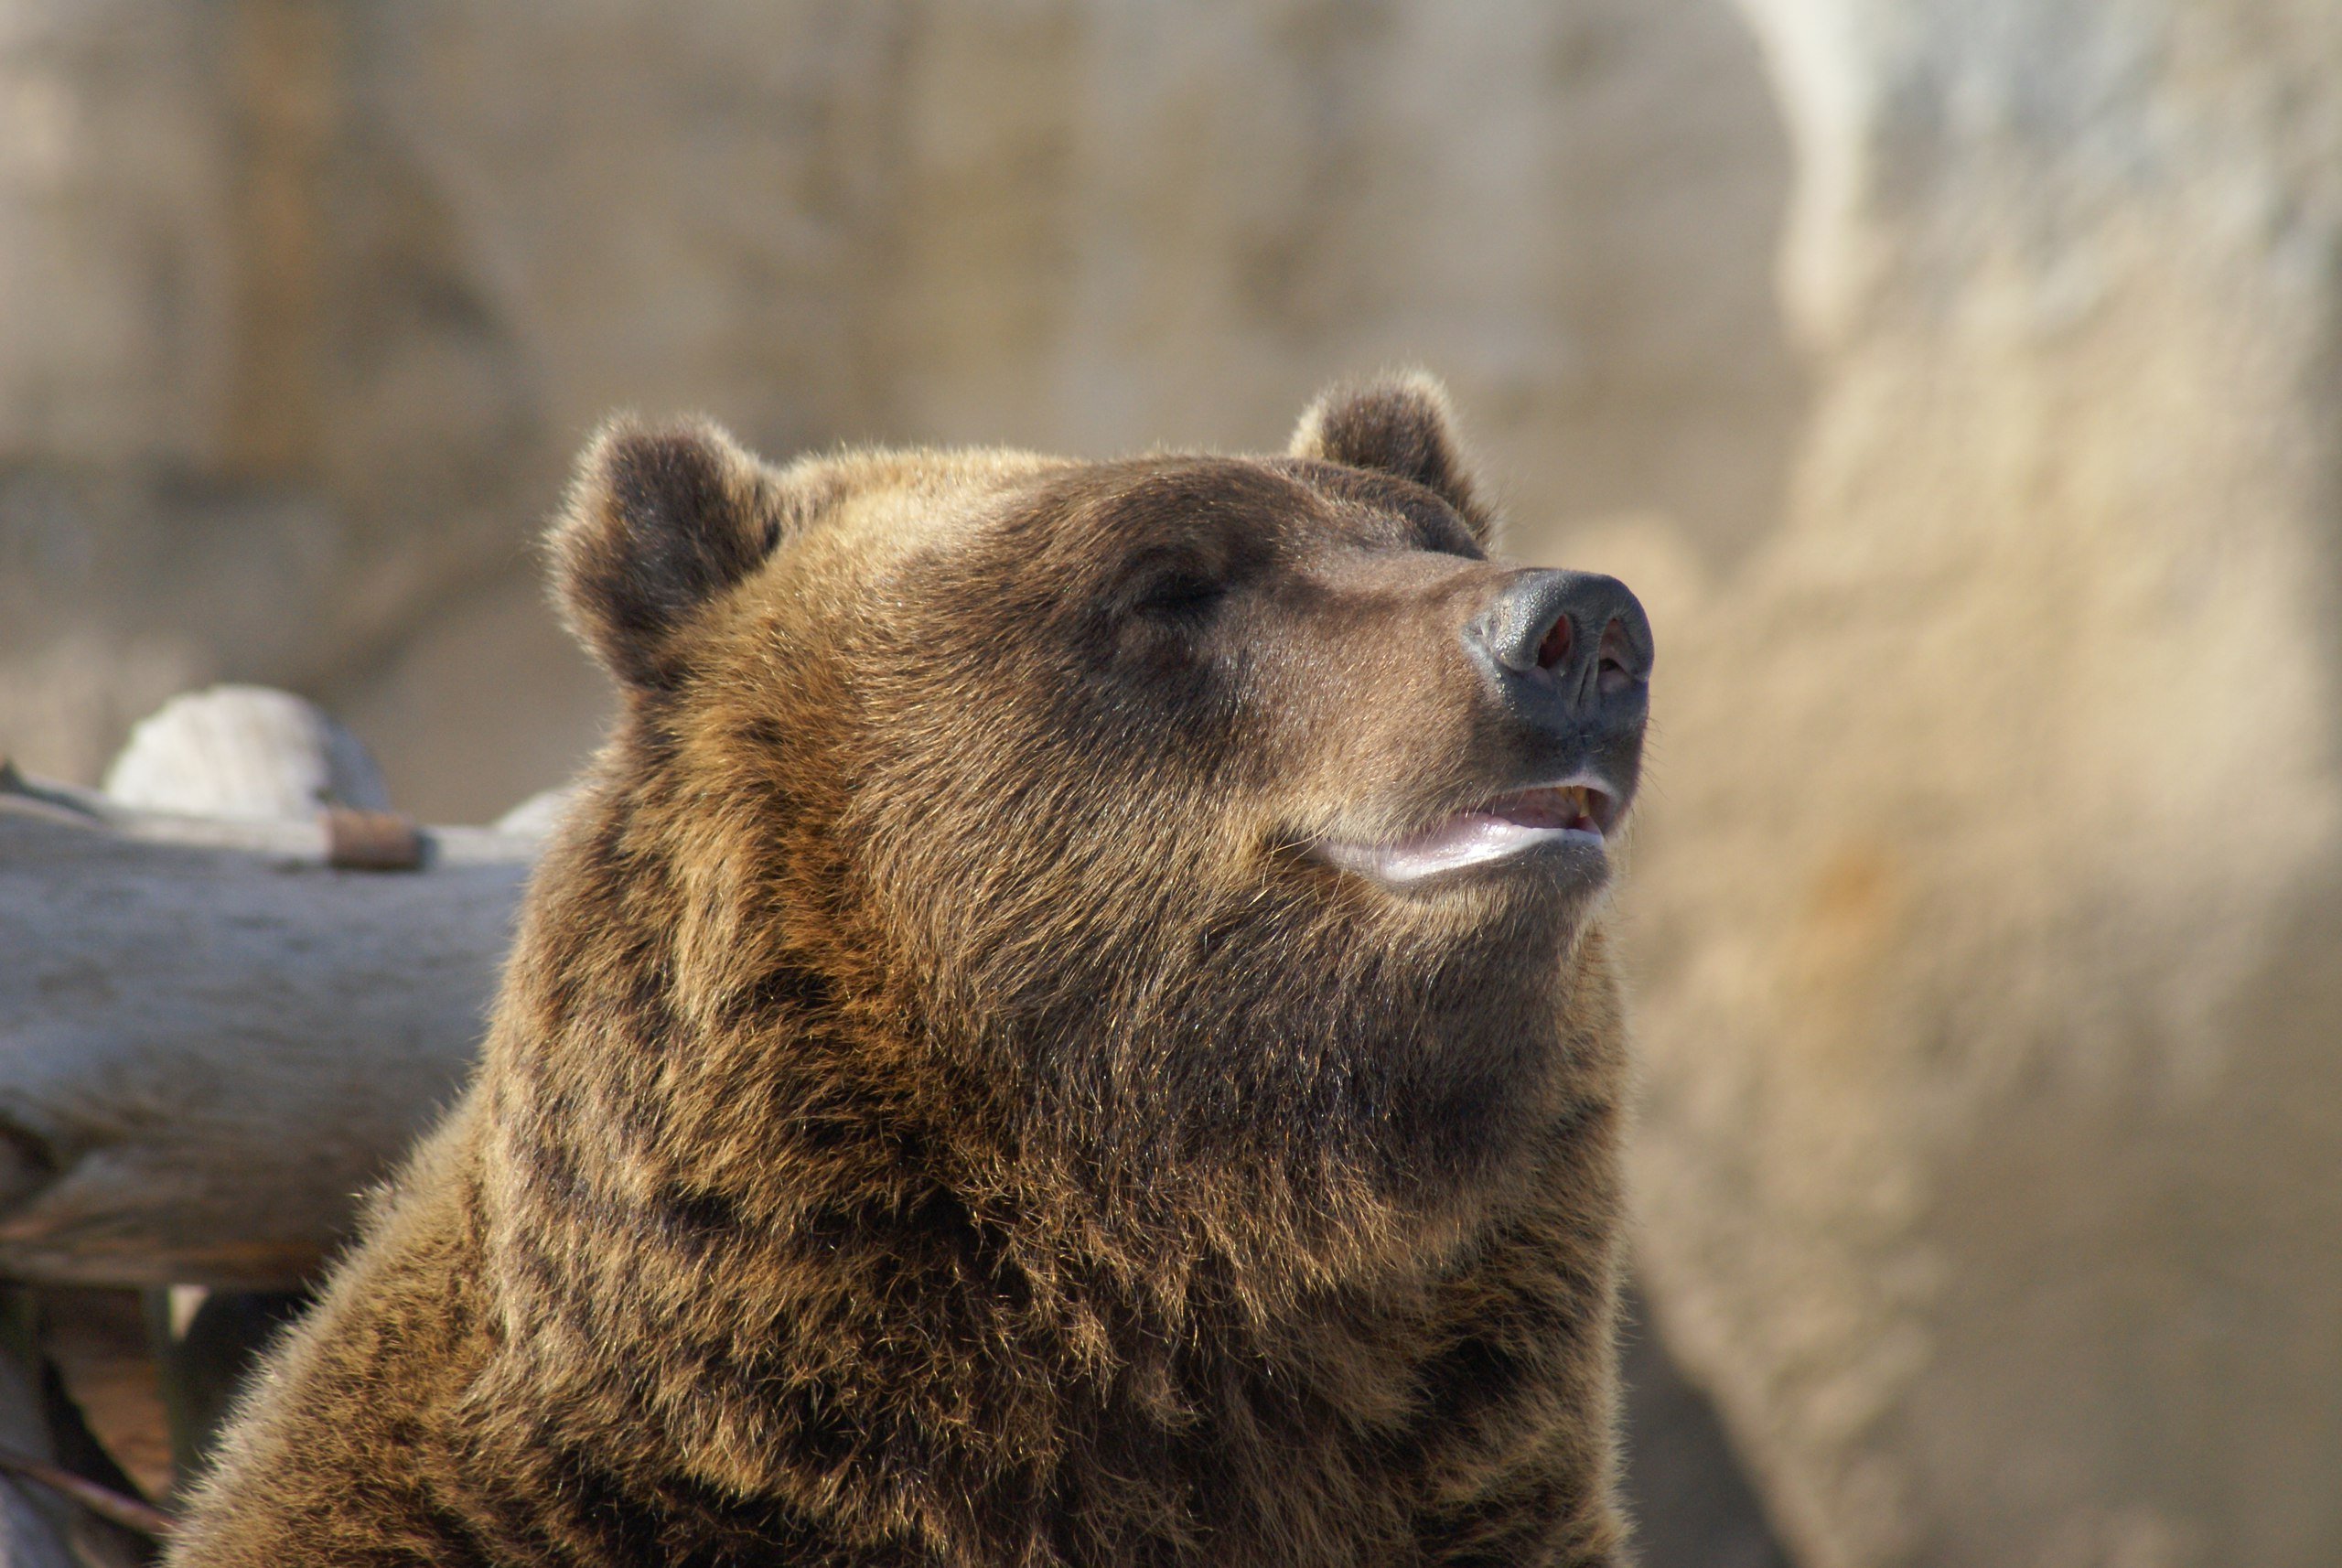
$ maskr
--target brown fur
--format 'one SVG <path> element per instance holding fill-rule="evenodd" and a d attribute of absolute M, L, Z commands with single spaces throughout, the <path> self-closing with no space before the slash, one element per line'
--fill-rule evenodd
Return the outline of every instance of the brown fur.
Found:
<path fill-rule="evenodd" d="M 1089 466 L 1012 454 L 861 453 L 767 470 L 708 428 L 614 426 L 588 455 L 555 547 L 568 616 L 628 687 L 621 724 L 535 880 L 476 1083 L 373 1212 L 367 1239 L 261 1381 L 171 1557 L 176 1564 L 1110 1564 L 1608 1563 L 1625 1560 L 1612 1494 L 1620 1017 L 1591 897 L 1520 876 L 1409 898 L 1373 888 L 1301 852 L 1316 833 L 1398 832 L 1485 789 L 1493 739 L 1453 630 L 1499 578 L 1435 388 L 1375 382 L 1312 412 L 1289 458 L 1158 457 Z"/>

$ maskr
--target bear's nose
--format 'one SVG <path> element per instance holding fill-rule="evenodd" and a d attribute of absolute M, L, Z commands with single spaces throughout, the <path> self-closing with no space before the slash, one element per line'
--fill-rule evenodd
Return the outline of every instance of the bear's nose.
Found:
<path fill-rule="evenodd" d="M 1540 709 L 1557 703 L 1569 719 L 1638 722 L 1645 705 L 1654 649 L 1649 620 L 1638 600 L 1621 582 L 1605 575 L 1559 570 L 1531 570 L 1515 573 L 1466 628 L 1467 638 L 1516 704 Z"/>

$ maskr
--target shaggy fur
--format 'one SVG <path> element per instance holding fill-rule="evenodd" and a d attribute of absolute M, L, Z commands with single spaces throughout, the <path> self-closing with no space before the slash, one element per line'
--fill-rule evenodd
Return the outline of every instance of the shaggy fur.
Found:
<path fill-rule="evenodd" d="M 1090 466 L 1009 453 L 858 453 L 767 469 L 707 426 L 613 426 L 588 453 L 554 546 L 566 615 L 627 689 L 620 725 L 534 881 L 476 1083 L 373 1209 L 365 1240 L 259 1381 L 169 1560 L 176 1564 L 841 1565 L 1612 1563 L 1625 1561 L 1612 1489 L 1621 1023 L 1591 888 L 1517 874 L 1402 897 L 1308 854 L 1320 836 L 1389 837 L 1488 794 L 1509 745 L 1456 630 L 1511 574 L 1495 564 L 1435 387 L 1386 381 L 1337 394 L 1306 416 L 1288 457 L 1162 456 Z"/>

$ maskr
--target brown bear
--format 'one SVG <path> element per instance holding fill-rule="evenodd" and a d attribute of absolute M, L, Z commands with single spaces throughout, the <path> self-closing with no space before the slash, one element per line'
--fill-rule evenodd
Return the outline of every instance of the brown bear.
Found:
<path fill-rule="evenodd" d="M 534 879 L 476 1082 L 371 1212 L 364 1239 L 257 1381 L 168 1558 L 194 1565 L 852 1565 L 1612 1563 L 1626 1560 L 1613 1484 L 1622 1021 L 1598 917 L 1612 845 L 1636 781 L 1652 646 L 1640 607 L 1610 578 L 1499 565 L 1434 383 L 1391 377 L 1322 398 L 1284 456 L 1071 462 L 1012 452 L 857 452 L 765 467 L 709 425 L 615 424 L 592 446 L 553 544 L 566 615 L 625 690 L 617 728 Z"/>

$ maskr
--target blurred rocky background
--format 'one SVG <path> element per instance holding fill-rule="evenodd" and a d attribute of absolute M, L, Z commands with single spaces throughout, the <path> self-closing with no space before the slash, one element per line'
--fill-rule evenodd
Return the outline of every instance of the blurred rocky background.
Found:
<path fill-rule="evenodd" d="M 27 770 L 93 783 L 136 719 L 178 691 L 229 680 L 317 699 L 371 746 L 397 803 L 430 820 L 482 822 L 565 776 L 593 744 L 607 697 L 544 608 L 532 541 L 584 435 L 613 407 L 710 412 L 769 456 L 845 440 L 1009 442 L 1095 455 L 1154 444 L 1274 447 L 1309 393 L 1337 373 L 1413 360 L 1450 381 L 1527 558 L 1618 571 L 1645 595 L 1661 639 L 1654 766 L 1626 904 L 1644 1052 L 1637 1484 L 1653 1568 L 2327 1568 L 2342 1560 L 2342 10 L 2310 0 L 1283 0 L 1173 7 L 1131 0 L 581 0 L 558 7 L 348 0 L 0 0 L 0 746 Z"/>

